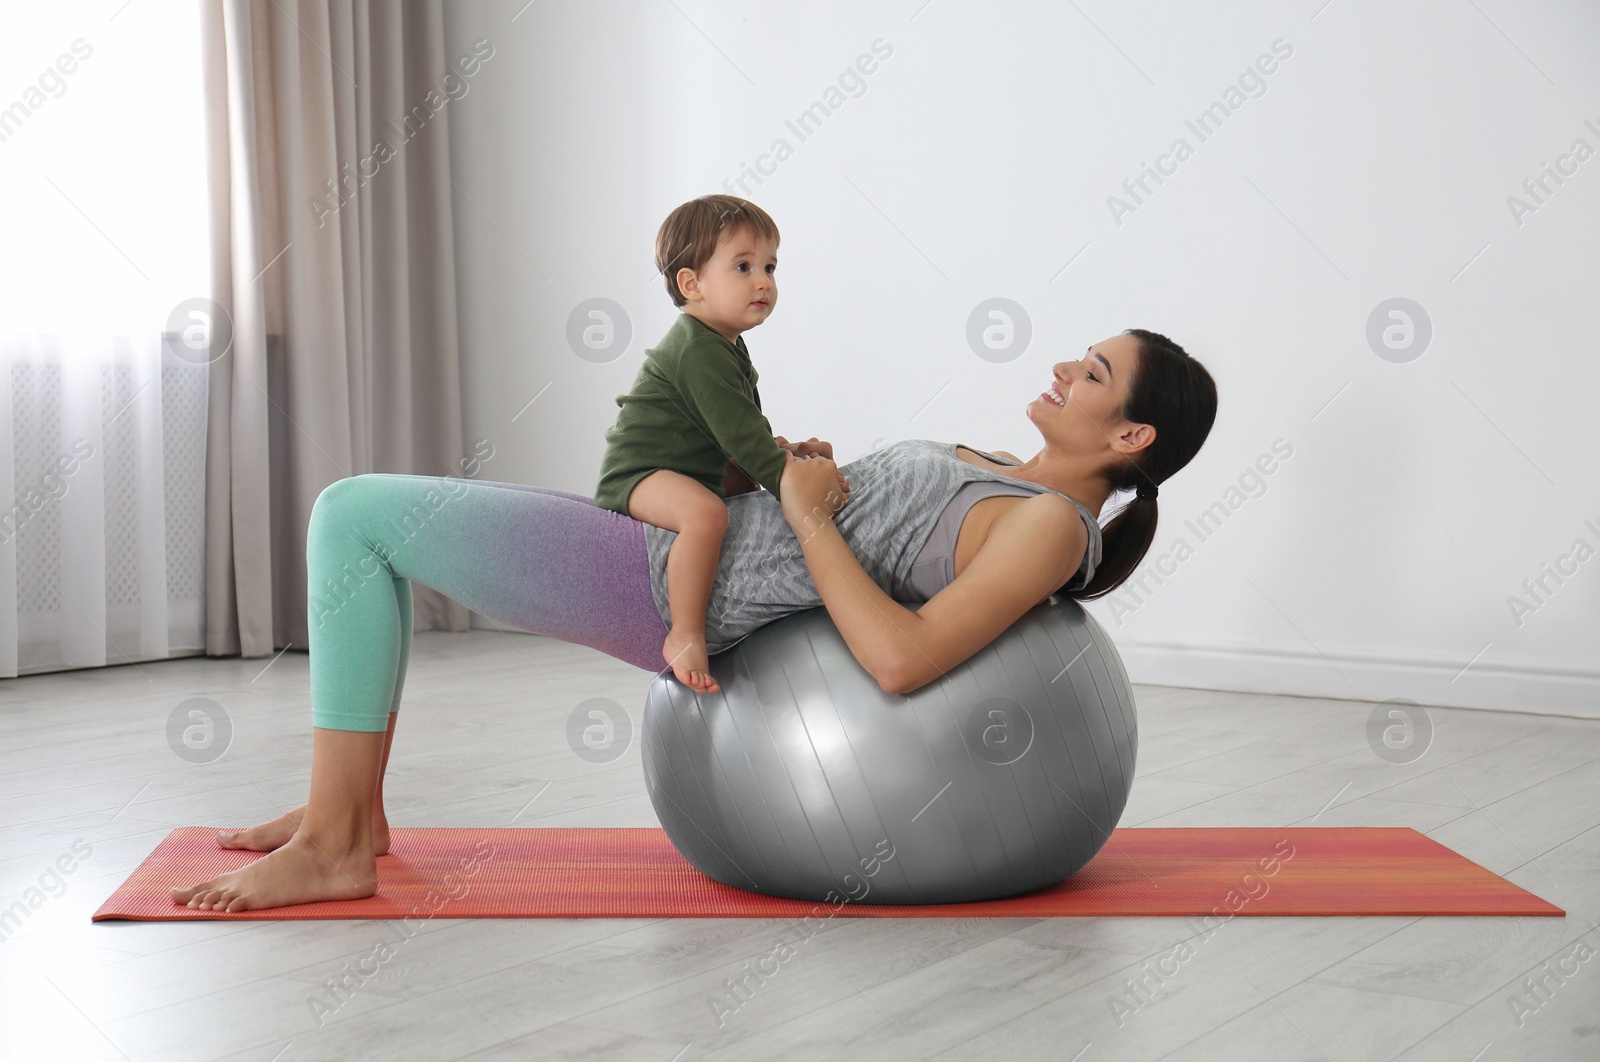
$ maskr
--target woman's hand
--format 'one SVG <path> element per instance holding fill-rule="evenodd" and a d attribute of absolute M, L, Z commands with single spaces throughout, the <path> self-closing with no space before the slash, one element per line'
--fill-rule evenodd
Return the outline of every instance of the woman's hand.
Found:
<path fill-rule="evenodd" d="M 802 540 L 838 512 L 846 502 L 848 486 L 832 460 L 824 457 L 798 458 L 791 451 L 780 480 L 781 505 L 786 520 Z"/>
<path fill-rule="evenodd" d="M 774 440 L 784 449 L 795 456 L 804 459 L 821 456 L 831 462 L 833 458 L 833 449 L 831 443 L 813 438 L 802 442 L 791 443 L 783 437 L 777 435 Z M 839 502 L 839 509 L 848 501 L 848 495 L 851 488 L 847 478 L 843 473 L 836 470 L 838 490 L 845 496 L 843 501 Z"/>

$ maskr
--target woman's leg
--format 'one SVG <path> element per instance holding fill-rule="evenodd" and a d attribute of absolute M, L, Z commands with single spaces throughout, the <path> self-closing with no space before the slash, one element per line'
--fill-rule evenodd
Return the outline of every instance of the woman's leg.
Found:
<path fill-rule="evenodd" d="M 273 820 L 242 830 L 219 830 L 218 843 L 222 848 L 265 852 L 275 850 L 288 842 L 299 828 L 307 806 L 302 804 Z M 390 846 L 390 837 L 383 797 L 383 785 L 399 712 L 393 710 L 390 714 L 382 745 L 372 810 L 372 829 L 373 851 L 375 857 L 387 854 Z"/>
<path fill-rule="evenodd" d="M 411 633 L 410 580 L 420 580 L 501 624 L 594 647 L 647 670 L 656 670 L 665 629 L 650 593 L 642 525 L 578 496 L 519 485 L 373 473 L 341 480 L 324 489 L 313 510 L 307 541 L 312 701 L 315 732 L 311 797 L 298 822 L 274 821 L 290 837 L 269 855 L 236 873 L 174 892 L 175 901 L 200 909 L 234 910 L 370 895 L 375 887 L 374 834 L 383 768 L 403 680 Z"/>
<path fill-rule="evenodd" d="M 410 579 L 396 578 L 393 583 L 398 613 L 400 638 L 394 690 L 382 748 L 372 810 L 372 836 L 374 857 L 387 854 L 390 842 L 389 828 L 383 801 L 383 783 L 391 750 L 413 634 L 413 603 Z M 272 820 L 243 830 L 223 830 L 218 833 L 219 847 L 267 852 L 285 845 L 300 827 L 307 806 L 303 804 Z"/>

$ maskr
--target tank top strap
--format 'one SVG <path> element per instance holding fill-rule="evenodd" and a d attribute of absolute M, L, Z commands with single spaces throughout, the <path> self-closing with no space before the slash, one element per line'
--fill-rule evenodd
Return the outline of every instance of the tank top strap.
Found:
<path fill-rule="evenodd" d="M 1031 496 L 1035 493 L 1018 484 L 980 479 L 963 483 L 944 507 L 900 588 L 904 601 L 926 601 L 954 580 L 954 560 L 960 529 L 970 509 L 979 501 L 992 496 Z"/>
<path fill-rule="evenodd" d="M 1015 467 L 1021 463 L 1013 459 L 1009 459 L 1001 455 L 984 451 L 963 443 L 956 443 L 952 448 L 952 454 L 956 448 L 964 449 L 1000 463 Z"/>

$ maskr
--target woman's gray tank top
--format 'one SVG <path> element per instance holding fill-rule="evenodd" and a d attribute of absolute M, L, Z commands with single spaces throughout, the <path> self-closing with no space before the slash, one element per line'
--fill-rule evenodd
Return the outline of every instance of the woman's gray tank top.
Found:
<path fill-rule="evenodd" d="M 921 439 L 900 441 L 840 466 L 851 484 L 850 500 L 833 521 L 870 578 L 895 600 L 910 604 L 925 602 L 953 580 L 954 545 L 960 525 L 971 505 L 987 496 L 1058 493 L 1038 483 L 1016 479 L 960 459 L 955 444 Z M 727 497 L 729 519 L 706 619 L 708 652 L 719 653 L 768 622 L 824 603 L 812 582 L 796 533 L 788 526 L 777 498 L 765 490 Z M 652 594 L 664 623 L 671 623 L 666 586 L 666 558 L 677 533 L 645 524 Z M 1085 525 L 1090 540 L 1083 561 L 1066 589 L 1087 585 L 1102 557 L 1101 529 L 1095 515 L 1070 497 Z M 972 450 L 1001 464 L 1006 459 Z"/>
<path fill-rule="evenodd" d="M 959 532 L 967 513 L 976 502 L 992 496 L 1018 496 L 1036 493 L 1011 482 L 979 480 L 963 484 L 945 506 L 907 575 L 903 587 L 904 595 L 896 599 L 906 602 L 926 602 L 954 580 L 954 561 Z M 1001 463 L 1015 463 L 982 451 L 974 451 Z"/>

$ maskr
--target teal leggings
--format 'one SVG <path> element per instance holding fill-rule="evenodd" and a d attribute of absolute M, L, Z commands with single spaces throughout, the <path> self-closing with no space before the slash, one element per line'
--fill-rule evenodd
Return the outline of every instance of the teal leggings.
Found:
<path fill-rule="evenodd" d="M 442 477 L 366 474 L 335 481 L 321 492 L 312 510 L 307 537 L 311 689 L 314 727 L 381 733 L 400 702 L 413 633 L 412 580 L 428 585 L 499 624 L 588 646 L 652 672 L 664 667 L 661 649 L 668 630 L 652 598 L 643 524 L 577 495 L 533 486 Z"/>

